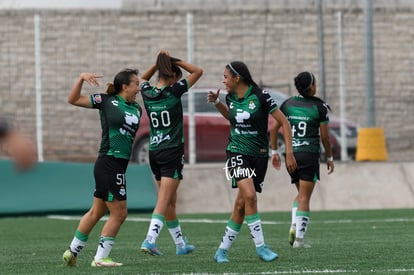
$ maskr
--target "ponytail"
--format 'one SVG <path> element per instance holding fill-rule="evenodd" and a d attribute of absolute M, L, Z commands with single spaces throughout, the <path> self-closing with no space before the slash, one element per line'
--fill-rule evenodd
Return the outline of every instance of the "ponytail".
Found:
<path fill-rule="evenodd" d="M 331 111 L 331 107 L 327 104 L 320 98 L 309 94 L 311 86 L 315 84 L 316 80 L 315 76 L 312 72 L 306 71 L 307 72 L 302 72 L 297 75 L 294 79 L 295 86 L 299 93 L 301 95 L 305 98 L 306 98 L 324 103 L 327 107 L 329 111 Z"/>
<path fill-rule="evenodd" d="M 131 80 L 131 76 L 136 75 L 137 77 L 138 73 L 138 70 L 134 69 L 125 69 L 120 72 L 114 77 L 113 83 L 107 83 L 107 88 L 106 93 L 110 95 L 117 94 L 121 92 L 122 90 L 122 84 L 129 85 Z"/>
<path fill-rule="evenodd" d="M 158 71 L 159 79 L 163 79 L 180 78 L 182 77 L 182 72 L 180 68 L 175 63 L 180 60 L 180 59 L 173 57 L 170 56 L 165 53 L 160 53 L 157 58 L 156 63 L 156 67 Z"/>
<path fill-rule="evenodd" d="M 116 94 L 115 88 L 113 84 L 112 83 L 108 83 L 107 82 L 106 87 L 107 85 L 106 94 L 111 95 Z"/>

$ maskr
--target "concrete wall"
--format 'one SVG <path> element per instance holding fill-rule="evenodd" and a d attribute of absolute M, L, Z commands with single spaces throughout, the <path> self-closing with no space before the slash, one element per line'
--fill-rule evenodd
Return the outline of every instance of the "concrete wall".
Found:
<path fill-rule="evenodd" d="M 414 208 L 414 162 L 362 162 L 360 163 L 335 163 L 335 170 L 333 174 L 327 176 L 325 164 L 321 164 L 321 179 L 316 186 L 311 201 L 311 210 L 346 210 L 369 209 L 398 208 Z M 221 212 L 228 213 L 232 212 L 233 202 L 237 189 L 231 189 L 231 183 L 227 181 L 223 170 L 224 164 L 187 165 L 184 172 L 184 179 L 180 185 L 177 209 L 178 213 L 204 213 Z M 280 211 L 290 211 L 293 199 L 296 194 L 296 188 L 290 184 L 290 178 L 285 168 L 278 171 L 269 166 L 263 192 L 258 195 L 259 212 Z"/>
<path fill-rule="evenodd" d="M 116 0 L 108 1 L 108 5 L 100 5 L 100 1 L 90 1 L 85 7 L 83 1 L 65 1 L 64 7 L 58 4 L 63 1 L 0 1 L 0 113 L 12 115 L 21 129 L 36 140 L 36 85 L 34 39 L 34 15 L 38 14 L 40 19 L 41 89 L 42 135 L 45 160 L 60 161 L 94 161 L 99 144 L 100 130 L 97 111 L 81 109 L 67 104 L 66 98 L 74 81 L 82 71 L 101 73 L 105 76 L 100 89 L 85 87 L 84 93 L 104 92 L 105 82 L 111 82 L 116 72 L 126 67 L 136 67 L 142 71 L 155 61 L 155 56 L 160 49 L 167 48 L 175 56 L 187 59 L 187 13 L 193 12 L 194 54 L 193 61 L 204 68 L 204 75 L 197 85 L 217 87 L 221 85 L 223 70 L 226 63 L 233 60 L 242 60 L 248 64 L 255 81 L 267 86 L 272 86 L 288 94 L 294 93 L 293 78 L 301 70 L 312 70 L 319 79 L 317 20 L 318 16 L 315 1 L 301 0 L 259 0 L 255 1 L 237 0 Z M 384 128 L 390 159 L 397 152 L 410 152 L 414 156 L 414 86 L 412 82 L 414 71 L 412 40 L 414 33 L 414 1 L 373 1 L 373 24 L 374 38 L 376 113 L 377 126 Z M 361 126 L 365 125 L 364 32 L 363 1 L 336 0 L 323 2 L 325 43 L 326 98 L 333 110 L 333 115 L 339 116 L 338 61 L 338 40 L 337 11 L 343 12 L 344 28 L 344 54 L 346 81 L 346 101 L 347 117 Z"/>

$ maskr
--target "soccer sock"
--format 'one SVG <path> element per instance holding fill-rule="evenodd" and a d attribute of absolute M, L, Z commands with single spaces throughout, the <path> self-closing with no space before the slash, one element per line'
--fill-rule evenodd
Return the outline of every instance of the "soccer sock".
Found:
<path fill-rule="evenodd" d="M 307 230 L 308 225 L 310 218 L 310 212 L 308 211 L 299 211 L 298 209 L 296 216 L 296 238 L 303 239 Z"/>
<path fill-rule="evenodd" d="M 75 254 L 75 256 L 77 256 L 85 246 L 87 241 L 88 241 L 88 235 L 84 234 L 81 232 L 77 230 L 75 231 L 75 235 L 70 245 L 70 248 L 71 252 Z"/>
<path fill-rule="evenodd" d="M 229 250 L 232 244 L 240 231 L 242 224 L 238 224 L 234 222 L 230 219 L 227 225 L 221 242 L 218 249 Z"/>
<path fill-rule="evenodd" d="M 115 238 L 113 237 L 105 237 L 101 236 L 99 240 L 99 243 L 96 254 L 94 259 L 95 261 L 106 258 L 108 257 L 115 242 Z"/>
<path fill-rule="evenodd" d="M 163 227 L 165 219 L 163 215 L 157 214 L 152 214 L 152 215 L 149 228 L 148 229 L 146 240 L 150 243 L 155 243 L 155 242 L 159 235 Z"/>
<path fill-rule="evenodd" d="M 254 242 L 256 247 L 259 247 L 264 245 L 264 239 L 262 227 L 259 213 L 254 213 L 256 214 L 246 216 L 245 219 L 247 224 L 248 224 L 251 236 Z"/>
<path fill-rule="evenodd" d="M 291 213 L 291 228 L 295 228 L 296 224 L 296 216 L 297 210 L 299 203 L 296 201 L 294 201 L 292 206 Z"/>
<path fill-rule="evenodd" d="M 174 220 L 172 221 L 167 221 L 166 224 L 170 234 L 176 245 L 183 245 L 185 244 L 181 230 L 181 228 L 180 224 L 178 220 Z"/>

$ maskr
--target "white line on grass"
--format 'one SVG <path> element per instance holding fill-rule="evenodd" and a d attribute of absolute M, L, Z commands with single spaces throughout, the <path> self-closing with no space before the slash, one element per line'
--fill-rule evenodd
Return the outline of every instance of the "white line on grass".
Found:
<path fill-rule="evenodd" d="M 336 270 L 324 269 L 322 270 L 297 270 L 279 271 L 257 272 L 251 272 L 243 273 L 241 274 L 249 275 L 267 275 L 290 274 L 344 274 L 359 273 L 363 272 L 359 270 Z M 362 271 L 365 273 L 368 272 L 375 274 L 379 272 L 384 273 L 406 273 L 410 272 L 410 273 L 414 271 L 414 269 L 388 269 L 386 270 L 378 270 Z M 211 273 L 184 273 L 180 275 L 208 275 Z M 228 272 L 222 274 L 227 275 L 234 275 L 239 274 L 241 273 L 226 273 Z"/>
<path fill-rule="evenodd" d="M 251 275 L 267 275 L 290 274 L 344 274 L 361 273 L 361 270 L 341 270 L 343 269 L 335 270 L 325 269 L 321 270 L 317 270 L 313 269 L 314 270 L 296 270 L 278 271 L 258 272 L 236 273 L 230 273 L 226 272 L 222 275 L 234 275 L 238 274 Z M 376 270 L 362 271 L 365 273 L 370 273 L 374 274 L 379 273 L 410 273 L 414 271 L 414 269 L 389 269 L 385 270 Z M 201 273 L 194 272 L 192 273 L 183 273 L 179 275 L 209 275 L 213 273 Z"/>
<path fill-rule="evenodd" d="M 313 220 L 311 224 L 319 224 L 342 223 L 377 223 L 382 222 L 386 223 L 407 222 L 414 222 L 414 218 L 397 218 L 395 219 L 375 219 L 353 220 L 349 219 L 345 220 L 335 220 L 317 221 Z M 214 224 L 212 223 L 227 224 L 228 220 L 204 219 L 180 219 L 180 222 L 185 223 L 207 223 Z M 46 217 L 50 219 L 67 220 L 80 220 L 82 216 L 58 215 L 49 215 Z M 275 225 L 283 225 L 290 224 L 290 221 L 266 221 L 262 220 L 262 224 Z M 128 217 L 126 221 L 137 222 L 150 222 L 150 218 Z M 100 220 L 106 220 L 108 219 L 107 215 Z"/>

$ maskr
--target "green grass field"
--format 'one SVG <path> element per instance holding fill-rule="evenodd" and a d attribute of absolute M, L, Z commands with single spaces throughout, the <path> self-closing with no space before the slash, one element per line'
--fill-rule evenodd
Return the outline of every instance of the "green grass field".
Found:
<path fill-rule="evenodd" d="M 413 210 L 409 209 L 392 210 L 346 211 L 312 212 L 310 225 L 306 238 L 312 249 L 292 249 L 287 240 L 290 218 L 290 212 L 261 213 L 266 243 L 279 254 L 279 259 L 271 263 L 262 262 L 256 255 L 253 242 L 249 237 L 247 226 L 243 226 L 241 232 L 229 253 L 230 264 L 218 264 L 213 261 L 213 256 L 222 236 L 229 214 L 180 215 L 183 232 L 196 247 L 194 254 L 182 256 L 175 255 L 175 248 L 166 227 L 157 241 L 159 249 L 165 254 L 161 257 L 154 257 L 141 253 L 138 248 L 146 234 L 150 214 L 130 214 L 127 220 L 122 227 L 111 255 L 114 260 L 123 262 L 124 266 L 117 268 L 97 268 L 89 267 L 96 250 L 98 237 L 103 221 L 99 223 L 91 234 L 87 245 L 78 258 L 78 268 L 63 267 L 61 257 L 71 240 L 79 218 L 74 216 L 66 220 L 61 217 L 32 217 L 0 218 L 1 237 L 0 256 L 0 274 L 165 274 L 414 274 L 413 247 L 413 238 L 412 234 L 414 225 Z"/>

